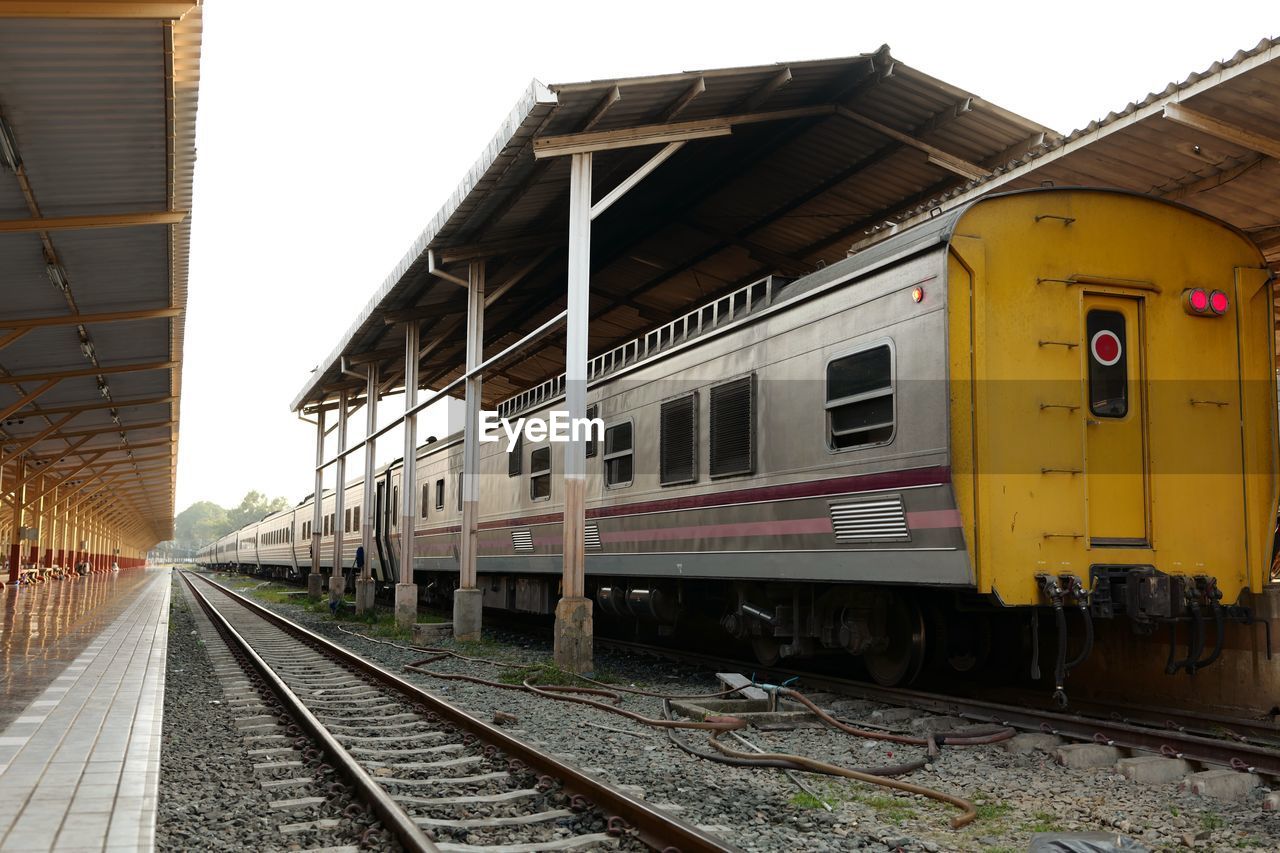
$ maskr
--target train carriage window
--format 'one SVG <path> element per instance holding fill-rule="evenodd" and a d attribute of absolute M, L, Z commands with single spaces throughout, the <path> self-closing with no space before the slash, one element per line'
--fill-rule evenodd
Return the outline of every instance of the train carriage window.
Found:
<path fill-rule="evenodd" d="M 586 443 L 586 450 L 585 454 L 586 458 L 593 458 L 597 455 L 598 449 L 598 442 L 596 438 L 596 433 L 594 429 L 588 429 L 588 439 Z M 587 407 L 586 412 L 586 416 L 588 420 L 593 420 L 599 417 L 599 405 L 595 404 Z"/>
<path fill-rule="evenodd" d="M 462 480 L 463 482 L 463 473 L 459 471 L 456 481 L 456 508 L 459 513 L 462 511 L 463 497 Z"/>
<path fill-rule="evenodd" d="M 697 462 L 696 451 L 697 429 L 696 423 L 697 403 L 696 392 L 662 403 L 660 410 L 660 435 L 659 439 L 660 463 L 660 483 L 665 486 L 695 482 L 697 478 Z"/>
<path fill-rule="evenodd" d="M 352 532 L 356 533 L 360 532 L 360 526 L 361 524 L 360 517 L 362 506 L 357 504 L 353 509 L 352 514 Z"/>
<path fill-rule="evenodd" d="M 523 435 L 522 433 L 517 436 L 513 445 L 508 452 L 507 464 L 509 477 L 514 477 L 519 476 L 522 472 L 523 442 Z"/>
<path fill-rule="evenodd" d="M 893 352 L 886 342 L 828 362 L 826 373 L 826 406 L 830 449 L 843 450 L 888 443 L 892 440 L 895 428 L 893 369 Z"/>
<path fill-rule="evenodd" d="M 619 488 L 630 486 L 633 480 L 633 423 L 629 420 L 606 427 L 604 439 L 604 467 L 606 488 Z"/>
<path fill-rule="evenodd" d="M 441 511 L 444 509 L 445 495 L 445 480 L 441 478 L 436 480 L 435 487 L 435 499 L 434 504 L 436 510 Z"/>
<path fill-rule="evenodd" d="M 430 482 L 424 482 L 421 491 L 421 518 L 427 518 L 428 516 Z"/>
<path fill-rule="evenodd" d="M 714 386 L 710 389 L 709 406 L 709 456 L 710 476 L 715 477 L 753 473 L 754 464 L 754 374 Z"/>
<path fill-rule="evenodd" d="M 352 532 L 352 510 L 348 507 L 344 512 L 344 533 L 348 533 Z"/>
<path fill-rule="evenodd" d="M 547 446 L 533 450 L 530 455 L 530 490 L 531 498 L 536 501 L 549 499 L 551 495 L 551 448 Z"/>
<path fill-rule="evenodd" d="M 399 514 L 399 485 L 393 486 L 391 508 L 391 528 L 398 528 Z"/>
<path fill-rule="evenodd" d="M 1090 310 L 1086 318 L 1086 332 L 1089 342 L 1089 377 L 1090 411 L 1097 416 L 1111 418 L 1124 418 L 1128 412 L 1128 382 L 1125 317 L 1122 313 L 1108 310 Z"/>

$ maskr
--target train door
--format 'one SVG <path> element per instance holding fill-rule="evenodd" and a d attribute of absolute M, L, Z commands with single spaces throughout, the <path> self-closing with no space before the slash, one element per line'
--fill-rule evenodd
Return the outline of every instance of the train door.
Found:
<path fill-rule="evenodd" d="M 391 492 L 390 473 L 389 470 L 376 482 L 375 493 L 375 521 L 374 538 L 378 559 L 378 564 L 383 570 L 381 580 L 388 583 L 398 582 L 398 573 L 394 554 L 391 547 L 391 522 L 393 510 L 390 499 Z"/>
<path fill-rule="evenodd" d="M 1145 406 L 1143 304 L 1140 298 L 1085 293 L 1083 299 L 1083 342 L 1085 368 L 1085 464 L 1088 538 L 1091 547 L 1144 547 L 1150 544 L 1150 491 Z"/>

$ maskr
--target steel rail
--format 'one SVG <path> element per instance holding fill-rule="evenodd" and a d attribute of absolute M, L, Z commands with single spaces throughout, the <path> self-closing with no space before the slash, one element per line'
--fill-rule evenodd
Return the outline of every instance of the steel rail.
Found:
<path fill-rule="evenodd" d="M 1280 750 L 1260 744 L 1208 737 L 1176 729 L 1140 725 L 1132 722 L 1102 719 L 902 688 L 885 687 L 807 671 L 746 664 L 758 675 L 765 675 L 776 682 L 795 677 L 807 685 L 861 699 L 918 708 L 925 711 L 1006 725 L 1024 731 L 1046 732 L 1077 741 L 1097 743 L 1181 758 L 1197 763 L 1222 766 L 1280 780 Z M 726 665 L 742 667 L 744 662 L 718 656 L 677 650 L 620 640 L 597 638 L 596 645 L 654 654 L 673 660 L 722 667 Z"/>
<path fill-rule="evenodd" d="M 567 794 L 579 796 L 607 815 L 618 817 L 637 833 L 640 839 L 655 850 L 685 853 L 736 853 L 738 848 L 615 788 L 611 787 L 540 750 L 473 716 L 422 688 L 384 669 L 353 652 L 203 575 L 194 575 L 274 625 L 416 703 L 451 725 L 472 735 L 535 771 L 558 780 Z"/>
<path fill-rule="evenodd" d="M 239 648 L 284 704 L 287 710 L 318 743 L 341 774 L 351 782 L 358 796 L 367 803 L 407 850 L 416 853 L 438 853 L 438 848 L 386 791 L 374 780 L 306 707 L 299 698 L 193 582 L 186 572 L 179 572 L 189 589 L 221 634 L 235 647 Z"/>

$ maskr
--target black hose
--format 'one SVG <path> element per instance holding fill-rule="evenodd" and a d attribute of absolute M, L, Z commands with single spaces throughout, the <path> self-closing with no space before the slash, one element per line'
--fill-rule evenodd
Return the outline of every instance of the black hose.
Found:
<path fill-rule="evenodd" d="M 1067 631 L 1065 613 L 1060 598 L 1055 598 L 1054 605 L 1054 613 L 1058 636 L 1054 674 L 1055 688 L 1055 697 L 1059 694 L 1064 692 L 1064 684 L 1066 675 Z"/>
<path fill-rule="evenodd" d="M 1094 628 L 1090 611 L 1086 603 L 1080 603 L 1079 608 L 1084 624 L 1085 637 L 1083 647 L 1075 658 L 1065 665 L 1068 672 L 1083 664 L 1090 655 L 1094 645 Z"/>
<path fill-rule="evenodd" d="M 1188 670 L 1191 674 L 1212 664 L 1218 659 L 1222 652 L 1225 636 L 1225 621 L 1223 617 L 1221 606 L 1215 601 L 1211 601 L 1210 608 L 1215 627 L 1215 645 L 1213 651 L 1205 658 L 1196 661 L 1188 665 Z"/>

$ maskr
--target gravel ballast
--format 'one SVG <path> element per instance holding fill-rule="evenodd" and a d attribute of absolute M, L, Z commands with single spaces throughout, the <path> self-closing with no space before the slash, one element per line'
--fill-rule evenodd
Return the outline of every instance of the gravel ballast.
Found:
<path fill-rule="evenodd" d="M 358 845 L 370 822 L 362 813 L 352 817 L 343 812 L 353 804 L 347 795 L 330 793 L 331 780 L 313 760 L 287 770 L 255 770 L 254 765 L 299 757 L 295 755 L 266 755 L 252 751 L 292 745 L 296 738 L 261 740 L 245 727 L 245 715 L 279 712 L 269 696 L 262 701 L 262 709 L 250 695 L 263 696 L 257 689 L 236 687 L 234 692 L 224 692 L 224 687 L 243 681 L 220 644 L 202 612 L 195 612 L 179 578 L 175 575 L 170 618 L 156 847 L 163 851 L 281 851 Z M 295 809 L 269 808 L 271 802 L 322 797 L 324 802 Z M 319 781 L 302 785 L 286 784 L 268 789 L 265 785 L 301 775 Z M 289 828 L 318 823 L 316 828 Z"/>
<path fill-rule="evenodd" d="M 1035 832 L 1109 831 L 1126 835 L 1151 849 L 1280 850 L 1280 825 L 1260 808 L 1265 786 L 1236 801 L 1216 801 L 1180 792 L 1175 784 L 1140 784 L 1122 778 L 1114 769 L 1078 770 L 1058 766 L 1046 752 L 1011 753 L 999 746 L 945 747 L 939 759 L 904 780 L 970 799 L 978 803 L 979 819 L 957 831 L 947 825 L 958 812 L 949 806 L 862 783 L 806 774 L 800 778 L 812 792 L 803 791 L 781 771 L 730 767 L 689 756 L 671 744 L 663 731 L 590 707 L 545 699 L 534 695 L 403 671 L 403 665 L 427 654 L 348 634 L 370 629 L 292 604 L 265 600 L 267 606 L 386 667 L 481 718 L 491 720 L 498 711 L 516 718 L 504 725 L 509 732 L 629 790 L 748 851 L 837 850 L 1025 850 Z M 741 734 L 762 750 L 800 754 L 848 767 L 898 764 L 920 758 L 921 748 L 868 741 L 825 729 L 801 726 L 787 730 L 746 730 Z M 597 670 L 606 680 L 668 694 L 708 693 L 720 689 L 712 673 L 652 658 L 597 649 Z M 463 654 L 546 667 L 551 657 L 550 639 L 508 631 L 487 631 L 481 643 L 444 642 L 439 645 Z M 875 722 L 876 705 L 828 696 L 821 701 L 851 721 Z M 430 669 L 498 680 L 504 670 L 449 658 L 429 664 Z M 625 695 L 619 706 L 654 718 L 662 714 L 658 699 Z M 261 593 L 260 581 L 223 575 L 219 581 Z M 706 733 L 685 731 L 678 734 L 688 745 L 707 750 Z"/>

